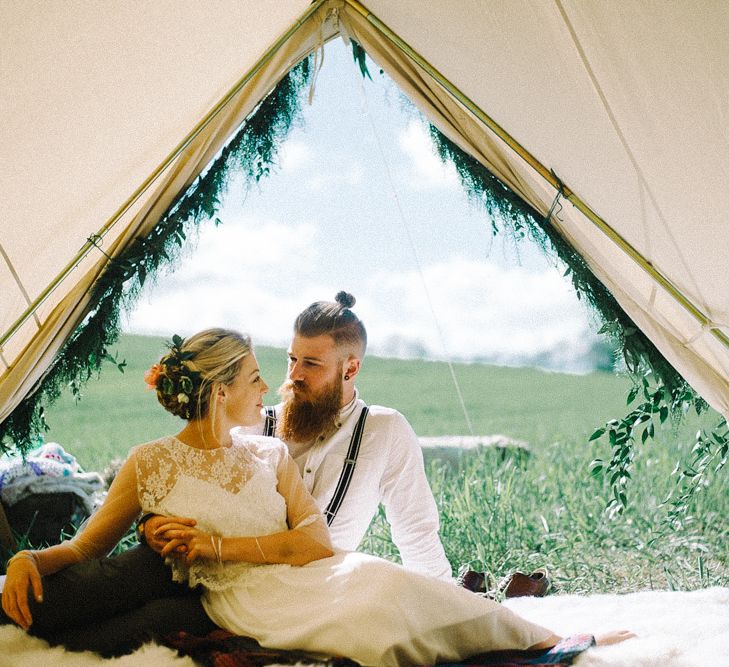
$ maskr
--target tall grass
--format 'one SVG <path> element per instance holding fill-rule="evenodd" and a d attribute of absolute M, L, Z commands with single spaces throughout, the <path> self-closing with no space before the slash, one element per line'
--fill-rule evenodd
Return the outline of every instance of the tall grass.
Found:
<path fill-rule="evenodd" d="M 597 453 L 594 447 L 575 442 L 553 442 L 528 459 L 503 457 L 497 451 L 485 449 L 463 453 L 458 460 L 430 459 L 427 473 L 441 513 L 441 535 L 448 559 L 455 568 L 464 563 L 490 574 L 493 582 L 515 570 L 530 571 L 543 566 L 551 571 L 554 589 L 561 592 L 626 592 L 649 589 L 692 589 L 714 585 L 729 585 L 729 552 L 727 536 L 727 512 L 729 505 L 723 479 L 714 480 L 694 501 L 687 522 L 678 530 L 670 529 L 665 521 L 666 508 L 659 505 L 673 485 L 671 474 L 674 462 L 663 452 L 644 452 L 630 491 L 632 501 L 624 515 L 609 516 L 604 510 L 611 491 L 606 482 L 589 477 L 586 461 Z M 372 525 L 363 549 L 393 559 L 399 559 L 382 512 Z"/>
<path fill-rule="evenodd" d="M 627 413 L 625 398 L 631 385 L 628 379 L 600 373 L 583 376 L 459 363 L 454 367 L 475 434 L 501 433 L 529 442 L 530 457 L 502 457 L 495 450 L 425 452 L 428 476 L 441 514 L 443 544 L 454 569 L 464 562 L 488 572 L 496 580 L 510 571 L 549 567 L 556 590 L 569 592 L 622 591 L 655 588 L 690 589 L 712 585 L 729 585 L 729 495 L 726 491 L 726 474 L 698 492 L 685 522 L 677 531 L 666 528 L 666 508 L 659 506 L 674 484 L 671 474 L 678 460 L 688 460 L 696 428 L 716 422 L 716 413 L 689 418 L 678 428 L 666 426 L 638 453 L 628 508 L 624 515 L 610 516 L 604 512 L 610 492 L 606 482 L 589 476 L 588 463 L 595 457 L 607 458 L 602 445 L 587 440 L 594 429 L 608 419 Z M 102 470 L 112 458 L 123 458 L 130 446 L 180 429 L 182 422 L 161 410 L 152 392 L 145 392 L 142 374 L 163 352 L 162 339 L 126 336 L 120 341 L 119 356 L 129 363 L 124 375 L 111 368 L 87 386 L 83 400 L 77 406 L 68 394 L 48 411 L 49 440 L 56 440 L 73 453 L 87 470 Z M 366 402 L 394 406 L 406 415 L 419 435 L 467 434 L 466 421 L 447 366 L 437 362 L 407 361 L 367 357 L 357 386 Z M 386 557 L 398 559 L 383 515 L 378 515 L 361 548 Z M 256 352 L 267 382 L 274 388 L 284 377 L 286 363 L 285 350 L 261 347 Z M 266 402 L 276 403 L 275 391 Z"/>

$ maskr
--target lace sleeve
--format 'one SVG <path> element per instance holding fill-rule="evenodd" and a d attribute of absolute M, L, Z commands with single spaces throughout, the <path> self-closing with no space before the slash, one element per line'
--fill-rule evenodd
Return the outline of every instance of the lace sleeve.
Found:
<path fill-rule="evenodd" d="M 330 549 L 332 548 L 329 530 L 324 518 L 314 499 L 306 488 L 295 463 L 289 454 L 284 450 L 277 466 L 278 485 L 277 490 L 286 499 L 287 511 L 287 522 L 290 528 L 300 531 L 316 542 Z"/>
<path fill-rule="evenodd" d="M 140 508 L 137 491 L 137 476 L 133 452 L 116 476 L 101 507 L 91 516 L 82 529 L 68 544 L 84 560 L 104 556 L 117 544 L 139 514 Z"/>

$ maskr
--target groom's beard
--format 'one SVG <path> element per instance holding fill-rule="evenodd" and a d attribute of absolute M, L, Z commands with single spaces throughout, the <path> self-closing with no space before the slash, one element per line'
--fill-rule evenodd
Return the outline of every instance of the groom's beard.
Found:
<path fill-rule="evenodd" d="M 276 435 L 286 442 L 306 443 L 323 433 L 327 433 L 334 430 L 337 416 L 341 407 L 343 392 L 342 382 L 337 375 L 332 383 L 326 387 L 319 395 L 311 396 L 305 393 L 306 388 L 303 383 L 286 380 L 278 392 L 283 400 L 283 407 L 277 422 Z"/>

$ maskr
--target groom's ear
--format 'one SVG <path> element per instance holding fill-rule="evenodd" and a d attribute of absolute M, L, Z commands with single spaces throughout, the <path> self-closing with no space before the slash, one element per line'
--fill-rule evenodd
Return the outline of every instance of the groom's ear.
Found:
<path fill-rule="evenodd" d="M 348 376 L 351 381 L 358 373 L 360 369 L 361 365 L 361 360 L 351 354 L 343 365 L 344 375 Z"/>

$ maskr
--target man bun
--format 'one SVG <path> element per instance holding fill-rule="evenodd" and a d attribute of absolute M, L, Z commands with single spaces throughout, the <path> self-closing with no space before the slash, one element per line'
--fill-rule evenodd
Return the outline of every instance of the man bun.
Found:
<path fill-rule="evenodd" d="M 361 359 L 364 355 L 367 343 L 367 334 L 363 323 L 351 309 L 356 303 L 355 297 L 346 291 L 338 291 L 333 302 L 320 301 L 312 303 L 298 315 L 294 324 L 294 333 L 304 337 L 314 337 L 322 335 L 328 335 L 332 337 L 336 345 L 353 353 Z"/>
<path fill-rule="evenodd" d="M 335 301 L 343 307 L 346 308 L 351 308 L 355 305 L 356 301 L 355 297 L 351 294 L 344 291 L 339 291 L 335 297 Z"/>

